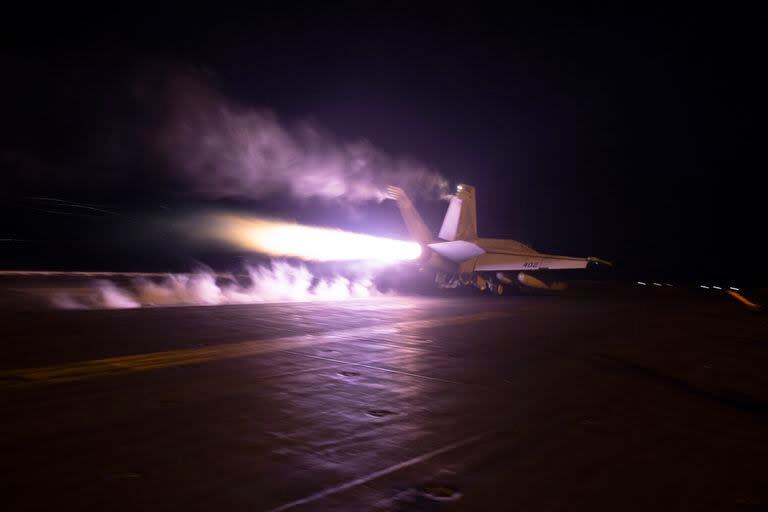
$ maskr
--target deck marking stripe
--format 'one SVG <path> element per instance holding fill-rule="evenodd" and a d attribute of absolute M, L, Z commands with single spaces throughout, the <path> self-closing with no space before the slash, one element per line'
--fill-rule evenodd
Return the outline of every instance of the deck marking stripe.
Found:
<path fill-rule="evenodd" d="M 392 333 L 403 330 L 448 326 L 511 316 L 504 312 L 484 312 L 478 314 L 411 321 L 396 322 L 372 326 L 357 327 L 315 334 L 305 334 L 224 344 L 200 348 L 184 349 L 115 357 L 41 367 L 10 370 L 0 372 L 0 389 L 26 387 L 31 385 L 50 384 L 79 381 L 152 370 L 269 353 L 289 351 L 310 346 L 335 342 L 351 341 L 360 336 L 369 336 L 373 334 Z"/>
<path fill-rule="evenodd" d="M 297 506 L 304 505 L 347 490 L 358 486 L 416 464 L 426 461 L 439 455 L 462 447 L 475 442 L 479 440 L 487 434 L 483 433 L 465 439 L 442 447 L 405 461 L 388 467 L 370 474 L 336 486 L 328 488 L 301 499 L 293 501 L 269 510 L 268 512 L 281 512 Z"/>
<path fill-rule="evenodd" d="M 352 365 L 366 368 L 374 370 L 398 374 L 429 380 L 452 384 L 467 385 L 467 383 L 457 381 L 453 381 L 439 378 L 407 372 L 374 366 L 365 362 L 360 363 L 356 362 L 348 361 L 302 353 L 301 352 L 285 351 L 288 353 L 294 355 L 316 359 L 327 360 L 325 361 L 334 362 L 346 365 Z"/>

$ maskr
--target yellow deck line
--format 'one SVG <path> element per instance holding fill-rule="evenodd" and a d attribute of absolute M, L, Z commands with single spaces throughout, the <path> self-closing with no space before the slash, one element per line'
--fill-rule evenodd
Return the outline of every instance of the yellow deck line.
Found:
<path fill-rule="evenodd" d="M 173 350 L 84 361 L 40 367 L 9 370 L 0 372 L 0 389 L 24 387 L 32 385 L 72 382 L 172 367 L 250 356 L 259 354 L 292 350 L 304 347 L 342 341 L 353 341 L 360 335 L 393 331 L 419 329 L 434 327 L 449 326 L 509 316 L 508 312 L 485 312 L 477 314 L 412 321 L 399 322 L 331 331 L 318 334 L 307 334 L 263 339 L 198 348 Z"/>

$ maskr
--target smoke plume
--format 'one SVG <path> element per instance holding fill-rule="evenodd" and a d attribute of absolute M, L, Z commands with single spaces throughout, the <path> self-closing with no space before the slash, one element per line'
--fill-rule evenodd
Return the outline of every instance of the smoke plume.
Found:
<path fill-rule="evenodd" d="M 53 295 L 49 300 L 54 307 L 62 309 L 122 309 L 149 306 L 210 305 L 260 303 L 268 302 L 335 301 L 376 296 L 383 294 L 374 285 L 372 272 L 358 273 L 353 276 L 336 275 L 323 278 L 316 276 L 305 266 L 277 260 L 270 264 L 246 268 L 247 275 L 238 280 L 233 276 L 223 278 L 209 269 L 200 269 L 190 274 L 170 274 L 158 281 L 143 277 L 133 278 L 130 282 L 120 285 L 108 280 L 94 280 L 85 291 L 78 293 L 61 293 Z"/>
<path fill-rule="evenodd" d="M 320 198 L 354 202 L 385 199 L 383 191 L 386 185 L 393 184 L 424 197 L 441 198 L 447 194 L 448 183 L 440 174 L 424 165 L 410 159 L 390 155 L 364 140 L 343 140 L 308 121 L 289 126 L 267 109 L 247 108 L 232 101 L 196 77 L 182 75 L 170 80 L 167 86 L 168 98 L 168 116 L 159 137 L 159 147 L 173 173 L 197 195 L 210 199 L 231 198 L 262 199 L 276 193 L 287 193 L 297 198 Z"/>

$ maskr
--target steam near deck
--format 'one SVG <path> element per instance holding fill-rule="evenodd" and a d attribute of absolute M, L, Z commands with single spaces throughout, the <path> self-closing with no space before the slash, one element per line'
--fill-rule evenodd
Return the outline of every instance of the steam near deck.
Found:
<path fill-rule="evenodd" d="M 367 298 L 382 295 L 374 283 L 376 267 L 363 265 L 348 268 L 341 272 L 319 275 L 315 274 L 305 265 L 292 263 L 282 260 L 273 260 L 267 264 L 248 266 L 238 275 L 217 273 L 208 268 L 199 268 L 191 273 L 168 274 L 163 276 L 136 276 L 126 280 L 92 279 L 87 286 L 73 291 L 60 291 L 50 295 L 49 302 L 53 307 L 64 309 L 125 309 L 149 306 L 214 305 L 277 302 L 332 301 Z"/>

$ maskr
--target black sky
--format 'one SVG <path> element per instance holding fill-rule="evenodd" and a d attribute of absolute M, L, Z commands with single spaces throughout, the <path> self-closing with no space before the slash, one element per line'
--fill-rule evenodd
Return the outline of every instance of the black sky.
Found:
<path fill-rule="evenodd" d="M 145 130 L 162 115 L 136 103 L 137 87 L 153 87 L 150 77 L 181 70 L 208 76 L 227 97 L 245 106 L 270 108 L 285 120 L 311 119 L 343 138 L 364 138 L 389 152 L 426 162 L 451 180 L 477 186 L 480 235 L 514 237 L 548 252 L 599 256 L 614 260 L 627 276 L 653 276 L 673 280 L 720 279 L 766 282 L 761 246 L 764 233 L 765 110 L 762 37 L 767 20 L 764 12 L 741 9 L 626 12 L 574 10 L 516 14 L 468 4 L 452 9 L 443 4 L 414 8 L 388 4 L 364 9 L 358 4 L 327 6 L 272 4 L 241 9 L 164 9 L 134 6 L 118 11 L 39 10 L 8 15 L 3 36 L 0 159 L 4 184 L 0 238 L 24 240 L 0 242 L 0 266 L 20 268 L 168 268 L 202 256 L 167 247 L 145 222 L 155 214 L 202 205 L 182 196 L 159 170 L 155 156 L 143 146 Z M 405 236 L 395 209 L 386 204 L 348 208 L 283 200 L 239 203 L 239 207 L 352 229 Z M 84 217 L 43 212 L 39 196 L 90 202 L 120 214 Z M 436 226 L 445 206 L 436 202 L 422 205 L 425 215 Z"/>

